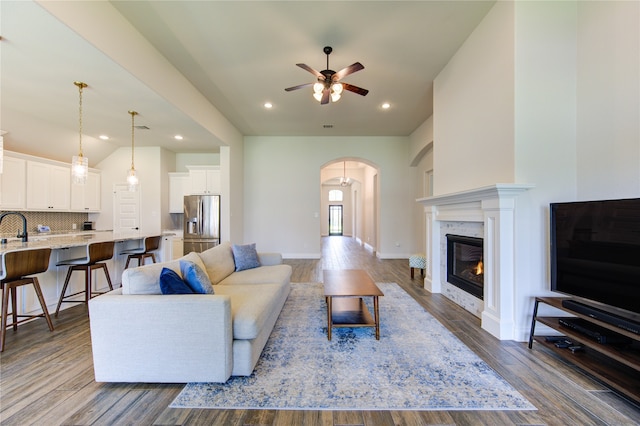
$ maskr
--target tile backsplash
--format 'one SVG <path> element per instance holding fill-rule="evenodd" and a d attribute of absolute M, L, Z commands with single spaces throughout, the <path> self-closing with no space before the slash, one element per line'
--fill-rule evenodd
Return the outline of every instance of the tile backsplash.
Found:
<path fill-rule="evenodd" d="M 37 225 L 48 225 L 52 232 L 61 232 L 73 230 L 73 223 L 78 231 L 82 230 L 83 222 L 88 220 L 88 213 L 74 213 L 52 212 L 38 212 L 20 211 L 27 218 L 27 232 L 31 234 L 37 232 Z M 17 233 L 22 231 L 22 221 L 20 217 L 16 215 L 11 215 L 5 217 L 0 225 L 0 233 L 4 237 L 17 235 Z M 1 214 L 7 211 L 0 211 Z"/>

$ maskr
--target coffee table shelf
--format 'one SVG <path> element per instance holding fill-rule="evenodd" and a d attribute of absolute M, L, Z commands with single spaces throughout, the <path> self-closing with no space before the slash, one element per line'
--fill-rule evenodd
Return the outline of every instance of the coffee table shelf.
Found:
<path fill-rule="evenodd" d="M 375 326 L 376 324 L 362 298 L 352 298 L 340 297 L 332 300 L 332 323 L 333 327 L 351 327 L 364 326 L 368 327 Z"/>
<path fill-rule="evenodd" d="M 375 327 L 375 336 L 378 341 L 380 337 L 380 323 L 378 297 L 384 295 L 375 284 L 366 271 L 362 270 L 323 270 L 324 284 L 324 294 L 327 305 L 327 336 L 330 341 L 333 327 Z M 363 300 L 363 297 L 373 297 L 374 316 L 372 316 Z"/>

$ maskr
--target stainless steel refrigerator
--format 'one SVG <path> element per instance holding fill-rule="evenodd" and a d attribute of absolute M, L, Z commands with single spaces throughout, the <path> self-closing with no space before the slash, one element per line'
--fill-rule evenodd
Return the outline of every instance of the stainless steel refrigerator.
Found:
<path fill-rule="evenodd" d="M 220 195 L 186 195 L 184 199 L 184 253 L 195 252 L 201 252 L 218 245 L 220 242 Z"/>

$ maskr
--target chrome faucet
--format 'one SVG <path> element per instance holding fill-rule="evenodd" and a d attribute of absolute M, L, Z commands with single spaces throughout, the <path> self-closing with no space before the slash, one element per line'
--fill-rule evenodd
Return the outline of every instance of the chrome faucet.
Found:
<path fill-rule="evenodd" d="M 28 240 L 27 225 L 27 221 L 24 215 L 18 212 L 7 212 L 0 214 L 0 225 L 5 216 L 12 215 L 17 215 L 21 217 L 22 218 L 23 226 L 22 234 L 18 233 L 17 238 L 21 238 L 22 242 L 27 242 Z"/>

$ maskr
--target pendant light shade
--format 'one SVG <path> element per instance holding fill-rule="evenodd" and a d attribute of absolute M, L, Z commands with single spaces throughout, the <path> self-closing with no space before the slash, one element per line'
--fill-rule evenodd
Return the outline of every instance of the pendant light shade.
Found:
<path fill-rule="evenodd" d="M 79 93 L 79 150 L 78 155 L 73 156 L 72 159 L 71 168 L 72 180 L 74 184 L 85 184 L 88 173 L 88 158 L 83 156 L 82 145 L 82 97 L 83 89 L 88 86 L 83 82 L 75 81 L 73 84 L 78 87 Z"/>
<path fill-rule="evenodd" d="M 139 182 L 135 168 L 134 163 L 134 131 L 135 127 L 134 123 L 135 121 L 135 117 L 138 113 L 131 110 L 127 112 L 131 115 L 131 166 L 128 172 L 127 176 L 127 180 L 129 191 L 137 191 Z"/>

